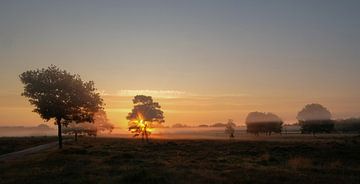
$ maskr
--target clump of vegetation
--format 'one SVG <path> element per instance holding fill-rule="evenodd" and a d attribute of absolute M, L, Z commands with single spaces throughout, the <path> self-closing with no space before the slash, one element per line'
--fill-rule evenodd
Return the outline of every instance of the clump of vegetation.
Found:
<path fill-rule="evenodd" d="M 342 132 L 345 133 L 360 133 L 360 118 L 348 118 L 350 119 L 337 120 L 335 123 L 335 127 L 336 131 Z"/>
<path fill-rule="evenodd" d="M 234 138 L 235 136 L 235 129 L 236 125 L 231 118 L 230 120 L 229 118 L 227 125 L 226 123 L 225 132 L 228 136 L 229 134 L 229 138 Z"/>
<path fill-rule="evenodd" d="M 323 106 L 319 104 L 308 104 L 298 113 L 297 118 L 301 127 L 301 133 L 311 133 L 314 135 L 317 133 L 330 133 L 334 131 L 334 121 L 331 120 L 331 114 L 329 110 Z"/>
<path fill-rule="evenodd" d="M 94 114 L 94 119 L 93 123 L 77 123 L 73 122 L 67 125 L 64 129 L 63 133 L 65 134 L 74 135 L 74 138 L 76 142 L 79 135 L 97 136 L 98 133 L 101 133 L 106 131 L 110 133 L 111 133 L 114 128 L 114 124 L 110 123 L 105 111 L 101 110 Z"/>
<path fill-rule="evenodd" d="M 55 118 L 55 123 L 58 127 L 59 148 L 62 148 L 62 133 L 61 128 L 71 122 L 92 122 L 94 114 L 98 111 L 102 109 L 103 101 L 99 93 L 97 93 L 93 81 L 85 82 L 81 79 L 79 75 L 74 75 L 53 65 L 49 66 L 51 67 L 40 69 L 26 71 L 20 75 L 20 79 L 24 86 L 24 92 L 21 94 L 29 99 L 30 104 L 36 107 L 33 111 L 39 114 L 41 118 L 47 121 Z"/>
<path fill-rule="evenodd" d="M 281 133 L 283 121 L 276 115 L 272 113 L 252 112 L 250 113 L 249 113 L 246 119 L 247 132 L 250 133 L 254 133 L 252 134 L 259 135 L 260 133 L 264 133 L 267 135 L 271 135 L 272 132 L 277 133 Z"/>
<path fill-rule="evenodd" d="M 148 137 L 150 136 L 154 123 L 158 123 L 161 124 L 165 122 L 163 112 L 159 103 L 153 101 L 152 97 L 150 96 L 138 95 L 134 97 L 133 102 L 134 106 L 132 110 L 128 115 L 126 118 L 129 120 L 129 131 L 131 131 L 131 133 L 134 133 L 134 137 L 138 136 L 142 136 L 142 140 L 146 139 L 147 143 L 148 141 Z"/>

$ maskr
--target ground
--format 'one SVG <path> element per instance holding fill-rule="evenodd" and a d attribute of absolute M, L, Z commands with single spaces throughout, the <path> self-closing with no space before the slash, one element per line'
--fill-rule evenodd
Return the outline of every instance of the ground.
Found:
<path fill-rule="evenodd" d="M 255 183 L 360 183 L 360 136 L 308 137 L 275 138 L 261 137 L 250 140 L 244 139 L 230 140 L 152 140 L 149 144 L 143 143 L 139 140 L 114 138 L 82 138 L 77 142 L 66 142 L 62 151 L 55 148 L 25 157 L 18 160 L 4 161 L 0 162 L 0 175 L 1 183 L 145 183 Z"/>
<path fill-rule="evenodd" d="M 22 150 L 28 148 L 44 144 L 52 142 L 57 141 L 57 137 L 53 136 L 48 137 L 48 136 L 40 136 L 38 137 L 0 137 L 0 155 L 13 152 Z"/>

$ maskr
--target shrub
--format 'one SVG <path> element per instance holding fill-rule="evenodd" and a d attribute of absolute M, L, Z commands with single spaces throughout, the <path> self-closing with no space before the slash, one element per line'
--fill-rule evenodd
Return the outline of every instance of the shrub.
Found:
<path fill-rule="evenodd" d="M 335 130 L 338 131 L 346 133 L 360 133 L 360 118 L 348 118 L 350 119 L 339 120 L 335 122 Z"/>
<path fill-rule="evenodd" d="M 306 133 L 310 133 L 314 134 L 319 133 L 330 133 L 334 131 L 334 121 L 332 120 L 310 120 L 308 121 L 300 121 L 299 123 L 301 127 L 301 129 L 300 129 L 302 134 Z"/>

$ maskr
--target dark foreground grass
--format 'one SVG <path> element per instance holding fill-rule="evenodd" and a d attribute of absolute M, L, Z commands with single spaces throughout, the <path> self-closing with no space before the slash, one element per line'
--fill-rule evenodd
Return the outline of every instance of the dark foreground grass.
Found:
<path fill-rule="evenodd" d="M 13 152 L 18 151 L 36 146 L 48 143 L 53 142 L 57 140 L 57 137 L 53 136 L 47 137 L 49 136 L 42 136 L 40 137 L 0 137 L 0 155 Z"/>
<path fill-rule="evenodd" d="M 51 150 L 26 157 L 16 161 L 8 161 L 0 163 L 0 183 L 121 183 L 182 183 L 186 184 L 191 183 L 347 183 L 360 183 L 360 137 L 348 137 L 347 138 L 323 140 L 319 141 L 315 140 L 311 142 L 291 141 L 254 141 L 198 140 L 154 140 L 149 144 L 144 144 L 137 140 L 128 139 L 92 138 L 83 138 L 77 142 L 67 142 L 63 150 Z"/>

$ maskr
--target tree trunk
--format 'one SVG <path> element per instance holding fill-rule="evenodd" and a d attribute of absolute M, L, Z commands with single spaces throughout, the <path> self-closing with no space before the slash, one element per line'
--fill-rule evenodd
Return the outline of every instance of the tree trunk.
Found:
<path fill-rule="evenodd" d="M 75 130 L 75 140 L 77 143 L 78 134 Z"/>
<path fill-rule="evenodd" d="M 61 119 L 56 119 L 58 127 L 58 141 L 59 149 L 62 149 L 62 136 L 61 123 Z"/>

